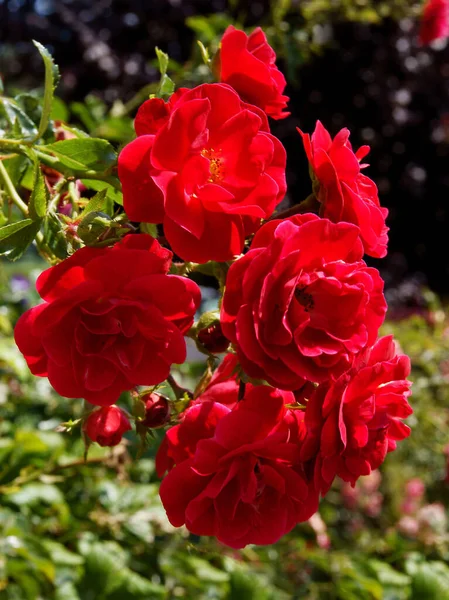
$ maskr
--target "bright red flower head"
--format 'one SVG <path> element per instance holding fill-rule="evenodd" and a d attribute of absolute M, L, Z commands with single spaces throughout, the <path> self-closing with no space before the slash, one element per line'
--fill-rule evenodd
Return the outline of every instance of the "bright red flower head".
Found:
<path fill-rule="evenodd" d="M 257 28 L 248 36 L 242 31 L 229 26 L 223 35 L 219 56 L 220 80 L 232 86 L 244 100 L 259 107 L 274 119 L 283 119 L 291 114 L 285 111 L 289 98 L 283 94 L 286 84 L 286 80 L 275 64 L 276 54 L 268 43 L 265 35 L 261 28 Z"/>
<path fill-rule="evenodd" d="M 308 519 L 318 508 L 317 494 L 307 481 L 299 465 L 299 451 L 304 435 L 303 412 L 286 410 L 285 403 L 294 401 L 293 394 L 262 386 L 251 389 L 232 411 L 219 404 L 221 416 L 217 408 L 207 407 L 207 414 L 212 416 L 211 436 L 197 440 L 195 428 L 191 428 L 192 438 L 187 439 L 194 451 L 192 457 L 179 461 L 161 483 L 160 494 L 170 522 L 175 526 L 185 525 L 193 534 L 215 536 L 222 542 L 234 548 L 241 548 L 248 544 L 272 544 L 298 523 Z M 196 405 L 200 412 L 213 402 Z M 199 434 L 204 431 L 204 419 L 200 419 Z"/>
<path fill-rule="evenodd" d="M 411 414 L 412 410 L 407 400 L 410 394 L 411 381 L 406 380 L 410 372 L 410 359 L 404 355 L 397 355 L 392 337 L 388 336 L 379 339 L 374 346 L 361 356 L 352 370 L 340 377 L 337 381 L 321 385 L 311 396 L 306 409 L 307 438 L 300 455 L 303 461 L 315 459 L 315 485 L 323 494 L 327 492 L 336 475 L 353 485 L 360 476 L 369 474 L 383 462 L 387 453 L 395 449 L 397 441 L 408 437 L 410 430 L 402 421 Z"/>
<path fill-rule="evenodd" d="M 318 121 L 314 132 L 311 136 L 298 130 L 302 137 L 306 153 L 316 180 L 316 196 L 321 205 L 321 215 L 335 223 L 342 221 L 356 224 L 360 229 L 360 234 L 366 254 L 378 258 L 383 258 L 387 254 L 388 230 L 385 221 L 389 210 L 380 206 L 377 188 L 374 182 L 360 171 L 366 166 L 359 162 L 369 153 L 369 146 L 363 146 L 355 154 L 349 141 L 349 129 L 342 129 L 333 140 L 322 124 Z"/>
<path fill-rule="evenodd" d="M 298 390 L 306 381 L 320 382 L 337 377 L 350 368 L 356 355 L 375 340 L 386 311 L 386 303 L 383 294 L 383 282 L 377 270 L 366 266 L 362 259 L 363 251 L 357 227 L 348 223 L 335 224 L 311 214 L 298 215 L 282 221 L 272 221 L 263 226 L 255 236 L 249 252 L 233 264 L 228 273 L 221 311 L 222 331 L 235 345 L 242 367 L 252 377 L 265 380 L 282 389 Z"/>
<path fill-rule="evenodd" d="M 421 45 L 427 45 L 436 40 L 444 38 L 449 35 L 449 0 L 428 0 L 424 8 L 420 25 L 419 38 Z"/>
<path fill-rule="evenodd" d="M 45 302 L 23 313 L 15 328 L 15 339 L 33 374 L 48 377 L 52 385 L 60 395 L 72 398 L 82 397 L 93 404 L 106 405 L 114 403 L 122 392 L 138 385 L 153 385 L 166 380 L 172 363 L 182 363 L 187 355 L 183 334 L 191 326 L 195 312 L 200 302 L 200 291 L 196 284 L 185 278 L 167 274 L 171 261 L 172 254 L 151 237 L 143 234 L 127 236 L 113 247 L 101 248 L 82 248 L 69 258 L 42 273 L 37 282 L 37 290 Z"/>
<path fill-rule="evenodd" d="M 196 449 L 196 445 L 199 440 L 208 438 L 213 435 L 217 421 L 235 407 L 238 401 L 239 387 L 235 370 L 238 364 L 238 358 L 232 354 L 227 354 L 223 361 L 214 373 L 209 383 L 204 391 L 196 400 L 192 401 L 183 414 L 181 423 L 169 429 L 158 451 L 156 458 L 156 471 L 160 477 L 175 464 L 193 456 Z M 246 390 L 250 390 L 252 386 L 248 385 Z"/>
<path fill-rule="evenodd" d="M 203 263 L 211 260 L 226 261 L 241 253 L 245 238 L 256 231 L 262 219 L 270 216 L 286 192 L 285 174 L 286 154 L 281 142 L 269 133 L 266 117 L 257 107 L 244 104 L 230 87 L 222 84 L 205 84 L 180 95 L 175 103 L 169 108 L 170 116 L 161 127 L 154 127 L 154 119 L 149 130 L 158 130 L 155 134 L 141 135 L 123 149 L 119 157 L 119 174 L 123 187 L 125 211 L 132 220 L 164 224 L 164 233 L 174 252 L 185 260 Z M 144 131 L 143 116 L 139 120 L 138 132 Z"/>
<path fill-rule="evenodd" d="M 115 446 L 120 443 L 124 433 L 132 429 L 130 422 L 122 410 L 115 406 L 105 406 L 90 413 L 85 422 L 83 428 L 88 437 L 91 441 L 96 442 L 101 446 Z"/>

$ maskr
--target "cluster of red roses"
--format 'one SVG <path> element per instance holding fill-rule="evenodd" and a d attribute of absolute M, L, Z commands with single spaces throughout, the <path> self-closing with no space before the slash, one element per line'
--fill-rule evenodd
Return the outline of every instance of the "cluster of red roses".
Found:
<path fill-rule="evenodd" d="M 231 27 L 225 32 L 216 66 L 220 82 L 177 91 L 167 102 L 155 97 L 142 104 L 135 121 L 137 138 L 123 149 L 119 158 L 119 174 L 123 187 L 125 211 L 132 221 L 163 224 L 163 240 L 183 261 L 231 263 L 221 304 L 220 322 L 197 334 L 203 346 L 217 331 L 225 336 L 215 349 L 228 352 L 202 393 L 193 400 L 167 433 L 157 456 L 157 472 L 164 478 L 159 492 L 171 523 L 199 535 L 212 535 L 232 547 L 271 543 L 316 512 L 320 495 L 325 495 L 336 476 L 354 484 L 359 477 L 371 473 L 410 431 L 403 421 L 409 414 L 409 358 L 397 354 L 392 338 L 376 338 L 387 309 L 379 271 L 366 265 L 362 255 L 384 257 L 387 244 L 386 209 L 380 207 L 376 185 L 362 173 L 367 146 L 354 153 L 345 129 L 333 139 L 319 122 L 312 137 L 301 133 L 310 164 L 319 215 L 310 213 L 274 220 L 270 218 L 286 192 L 284 147 L 270 132 L 267 117 L 286 118 L 285 80 L 275 65 L 275 55 L 260 28 L 249 36 Z M 155 386 L 167 379 L 172 364 L 186 360 L 185 333 L 190 329 L 201 299 L 198 286 L 187 277 L 169 274 L 173 253 L 147 234 L 129 234 L 111 248 L 85 247 L 41 275 L 36 286 L 45 302 L 23 314 L 15 329 L 16 340 L 34 375 L 47 376 L 57 392 L 68 397 L 81 397 L 102 408 L 92 411 L 83 425 L 88 436 L 104 445 L 116 445 L 131 423 L 115 403 L 121 393 L 139 386 Z M 154 395 L 147 400 L 144 423 L 151 427 L 168 421 L 169 411 Z"/>

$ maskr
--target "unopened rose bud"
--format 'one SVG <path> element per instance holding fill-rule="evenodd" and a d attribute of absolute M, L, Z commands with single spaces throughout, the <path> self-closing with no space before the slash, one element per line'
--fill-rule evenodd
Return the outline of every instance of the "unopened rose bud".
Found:
<path fill-rule="evenodd" d="M 122 436 L 126 431 L 131 430 L 131 425 L 127 417 L 121 409 L 114 405 L 112 406 L 105 406 L 90 413 L 85 422 L 83 427 L 84 431 L 91 441 L 97 442 L 101 446 L 115 446 L 120 443 Z"/>
<path fill-rule="evenodd" d="M 167 424 L 170 418 L 171 411 L 169 402 L 167 398 L 157 393 L 152 393 L 142 397 L 142 399 L 145 404 L 145 416 L 142 423 L 145 426 L 152 429 L 161 427 Z"/>
<path fill-rule="evenodd" d="M 216 322 L 198 332 L 197 336 L 200 343 L 207 351 L 214 354 L 217 353 L 222 353 L 226 351 L 230 342 L 224 335 L 220 324 L 217 320 Z"/>

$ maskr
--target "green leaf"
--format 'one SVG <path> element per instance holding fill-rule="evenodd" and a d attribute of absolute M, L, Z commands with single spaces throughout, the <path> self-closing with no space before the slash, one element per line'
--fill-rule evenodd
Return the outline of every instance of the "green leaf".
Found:
<path fill-rule="evenodd" d="M 409 585 L 411 580 L 409 576 L 394 569 L 387 563 L 376 559 L 372 559 L 367 562 L 367 566 L 374 572 L 378 580 L 385 586 L 392 586 L 403 587 Z"/>
<path fill-rule="evenodd" d="M 4 97 L 0 99 L 0 107 L 1 109 L 0 114 L 3 113 L 8 123 L 12 130 L 10 133 L 10 137 L 15 138 L 27 138 L 34 137 L 37 133 L 37 129 L 33 121 L 17 103 L 13 100 Z"/>
<path fill-rule="evenodd" d="M 45 85 L 41 119 L 39 125 L 38 131 L 34 139 L 36 140 L 43 136 L 48 126 L 52 108 L 54 92 L 59 80 L 59 70 L 48 50 L 43 45 L 36 41 L 32 41 L 38 50 L 44 62 L 45 70 Z"/>
<path fill-rule="evenodd" d="M 146 223 L 141 223 L 140 225 L 140 229 L 142 233 L 145 233 L 150 235 L 154 238 L 158 239 L 158 231 L 157 226 L 156 224 Z"/>
<path fill-rule="evenodd" d="M 449 567 L 442 562 L 435 561 L 433 562 L 427 562 L 420 565 L 412 580 L 412 591 L 411 600 L 449 600 Z"/>
<path fill-rule="evenodd" d="M 230 575 L 230 591 L 227 600 L 274 600 L 273 596 L 270 591 L 263 586 L 254 573 L 245 573 L 242 569 L 236 568 Z"/>
<path fill-rule="evenodd" d="M 112 201 L 121 206 L 123 206 L 123 196 L 121 192 L 112 185 L 104 181 L 91 179 L 81 179 L 81 181 L 87 188 L 98 192 L 105 189 L 107 191 L 107 195 Z M 114 178 L 111 175 L 110 180 L 115 180 L 119 187 L 120 183 L 119 180 Z"/>
<path fill-rule="evenodd" d="M 89 213 L 94 212 L 102 212 L 106 214 L 109 214 L 107 203 L 107 190 L 103 189 L 93 196 L 89 201 L 82 213 L 82 218 L 86 217 Z"/>
<path fill-rule="evenodd" d="M 33 186 L 29 202 L 29 214 L 33 221 L 45 217 L 49 198 L 49 193 L 41 169 L 40 164 L 36 161 L 34 169 Z"/>
<path fill-rule="evenodd" d="M 25 219 L 17 223 L 10 224 L 0 228 L 0 254 L 6 256 L 11 260 L 15 260 L 21 257 L 35 238 L 42 224 L 42 220 Z"/>
<path fill-rule="evenodd" d="M 117 157 L 115 150 L 110 143 L 105 140 L 94 138 L 80 138 L 76 139 L 70 139 L 57 142 L 40 147 L 40 149 L 44 149 L 53 153 L 63 165 L 77 172 L 96 171 L 102 173 L 109 170 L 115 165 Z"/>
<path fill-rule="evenodd" d="M 95 245 L 99 238 L 109 230 L 113 225 L 111 218 L 107 214 L 100 211 L 90 211 L 80 222 L 77 229 L 77 235 L 86 245 Z"/>
<path fill-rule="evenodd" d="M 42 483 L 31 483 L 23 486 L 20 491 L 7 495 L 7 501 L 17 505 L 24 505 L 31 506 L 37 503 L 42 502 L 49 505 L 64 504 L 64 498 L 60 490 L 56 486 Z"/>
<path fill-rule="evenodd" d="M 69 111 L 66 104 L 58 97 L 54 95 L 50 118 L 54 120 L 61 121 L 65 122 L 69 120 Z"/>
<path fill-rule="evenodd" d="M 78 593 L 73 583 L 68 581 L 66 581 L 60 585 L 56 585 L 55 596 L 54 596 L 55 600 L 82 600 Z"/>
<path fill-rule="evenodd" d="M 159 95 L 162 96 L 166 95 L 170 95 L 174 92 L 175 86 L 174 82 L 165 74 L 164 74 L 161 79 L 159 89 Z"/>
<path fill-rule="evenodd" d="M 210 64 L 210 57 L 209 52 L 208 50 L 200 40 L 196 40 L 199 47 L 203 61 L 208 67 Z"/>
<path fill-rule="evenodd" d="M 29 163 L 26 157 L 21 155 L 16 156 L 3 161 L 3 164 L 7 171 L 13 185 L 17 188 L 21 182 L 25 172 Z"/>
<path fill-rule="evenodd" d="M 153 600 L 166 598 L 167 594 L 163 586 L 155 584 L 136 573 L 135 573 L 128 569 L 125 569 L 118 575 L 119 585 L 114 589 L 112 593 L 108 594 L 108 600 L 135 600 L 139 599 L 144 600 Z"/>
<path fill-rule="evenodd" d="M 44 221 L 44 238 L 48 247 L 57 258 L 63 259 L 67 258 L 69 251 L 68 245 L 63 225 L 59 218 L 53 213 L 48 213 Z"/>
<path fill-rule="evenodd" d="M 155 51 L 157 56 L 159 68 L 160 73 L 162 77 L 166 74 L 168 66 L 169 60 L 169 56 L 157 47 L 156 46 Z"/>
<path fill-rule="evenodd" d="M 174 92 L 175 86 L 174 82 L 170 78 L 167 74 L 167 72 L 169 61 L 169 56 L 158 48 L 156 47 L 155 49 L 158 61 L 159 68 L 161 75 L 161 77 L 158 89 L 158 96 L 170 95 Z"/>

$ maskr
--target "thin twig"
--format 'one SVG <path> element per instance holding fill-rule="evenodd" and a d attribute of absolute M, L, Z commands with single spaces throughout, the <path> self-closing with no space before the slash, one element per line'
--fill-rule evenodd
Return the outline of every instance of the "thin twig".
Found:
<path fill-rule="evenodd" d="M 192 393 L 187 389 L 180 386 L 178 384 L 175 380 L 172 375 L 168 375 L 167 381 L 172 389 L 175 395 L 176 399 L 182 399 L 186 393 L 189 397 L 192 397 Z"/>
<path fill-rule="evenodd" d="M 3 182 L 5 186 L 8 195 L 14 204 L 20 209 L 24 216 L 28 217 L 28 206 L 23 202 L 10 178 L 8 173 L 1 160 L 0 162 L 0 178 Z"/>

